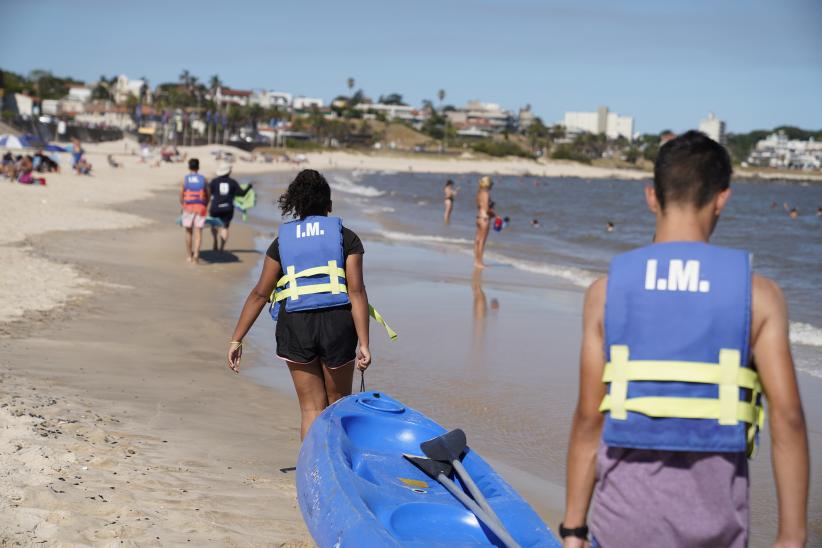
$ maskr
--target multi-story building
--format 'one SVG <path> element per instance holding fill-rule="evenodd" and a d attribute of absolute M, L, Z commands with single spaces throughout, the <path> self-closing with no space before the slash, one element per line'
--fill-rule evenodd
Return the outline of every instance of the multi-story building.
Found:
<path fill-rule="evenodd" d="M 364 113 L 383 114 L 388 120 L 397 119 L 407 121 L 413 123 L 421 120 L 423 116 L 421 110 L 411 106 L 403 105 L 375 103 L 365 104 L 367 103 L 360 103 L 355 106 L 355 109 Z"/>
<path fill-rule="evenodd" d="M 134 80 L 129 80 L 127 76 L 123 75 L 119 75 L 116 80 L 111 90 L 113 99 L 116 104 L 125 104 L 129 97 L 134 97 L 139 98 L 145 85 L 146 87 L 145 92 L 150 96 L 150 89 L 147 81 L 142 79 Z"/>
<path fill-rule="evenodd" d="M 298 111 L 302 111 L 309 110 L 316 107 L 316 108 L 321 109 L 325 106 L 323 99 L 319 98 L 315 98 L 300 96 L 298 97 L 294 97 L 292 104 L 294 110 Z"/>
<path fill-rule="evenodd" d="M 770 135 L 757 143 L 744 165 L 763 167 L 798 169 L 822 169 L 822 142 L 818 142 L 813 139 L 805 141 L 788 138 L 785 132 L 781 131 Z"/>
<path fill-rule="evenodd" d="M 474 132 L 493 133 L 498 133 L 515 128 L 513 114 L 496 103 L 483 103 L 478 100 L 470 100 L 463 108 L 445 112 L 445 116 L 458 132 L 465 130 L 470 130 Z"/>
<path fill-rule="evenodd" d="M 610 139 L 615 139 L 622 137 L 632 141 L 634 130 L 634 117 L 621 116 L 614 112 L 610 112 L 608 107 L 599 107 L 596 112 L 566 112 L 562 123 L 569 134 L 580 133 L 605 134 Z"/>
<path fill-rule="evenodd" d="M 718 119 L 712 111 L 706 119 L 700 120 L 699 127 L 699 131 L 703 133 L 718 143 L 725 145 L 726 143 L 726 125 L 724 121 Z"/>
<path fill-rule="evenodd" d="M 291 108 L 292 102 L 292 94 L 285 92 L 270 91 L 264 90 L 260 90 L 252 92 L 252 93 L 249 99 L 249 104 L 257 104 L 266 109 L 273 108 L 287 109 Z"/>

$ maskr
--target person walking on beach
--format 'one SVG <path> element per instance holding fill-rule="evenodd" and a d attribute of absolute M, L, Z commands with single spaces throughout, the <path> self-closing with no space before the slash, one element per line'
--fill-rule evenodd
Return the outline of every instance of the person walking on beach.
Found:
<path fill-rule="evenodd" d="M 193 158 L 188 163 L 190 172 L 184 178 L 180 193 L 180 203 L 182 207 L 182 224 L 185 229 L 185 236 L 187 255 L 187 262 L 198 264 L 202 237 L 202 230 L 205 225 L 207 213 L 207 205 L 209 201 L 209 191 L 207 182 L 204 176 L 199 173 L 199 159 Z"/>
<path fill-rule="evenodd" d="M 476 222 L 476 232 L 474 244 L 474 267 L 480 269 L 485 268 L 483 261 L 484 252 L 491 225 L 491 220 L 494 216 L 493 207 L 490 197 L 490 191 L 493 186 L 493 182 L 490 177 L 485 176 L 480 179 L 476 196 L 477 213 Z"/>
<path fill-rule="evenodd" d="M 211 230 L 213 239 L 213 250 L 223 252 L 229 236 L 229 229 L 234 213 L 234 197 L 239 196 L 245 196 L 251 189 L 253 185 L 249 184 L 243 189 L 237 181 L 230 177 L 231 169 L 230 164 L 221 164 L 216 171 L 217 176 L 209 182 L 209 193 L 211 197 L 209 212 L 210 216 L 219 219 L 222 223 L 222 227 L 212 226 Z"/>
<path fill-rule="evenodd" d="M 593 498 L 590 520 L 591 544 L 617 548 L 639 546 L 744 547 L 749 535 L 749 485 L 747 457 L 753 453 L 764 417 L 762 394 L 768 402 L 773 470 L 779 507 L 776 546 L 802 547 L 806 540 L 809 463 L 807 434 L 788 337 L 788 317 L 784 296 L 775 282 L 751 272 L 750 255 L 745 251 L 714 246 L 707 243 L 730 196 L 731 163 L 726 149 L 703 134 L 693 130 L 662 145 L 656 161 L 653 187 L 646 187 L 646 201 L 656 217 L 655 243 L 614 257 L 608 275 L 592 283 L 585 296 L 580 364 L 580 390 L 568 449 L 566 507 L 560 531 L 565 547 L 588 546 L 586 517 Z"/>
<path fill-rule="evenodd" d="M 444 200 L 445 209 L 444 210 L 444 222 L 446 225 L 450 223 L 450 218 L 452 213 L 454 201 L 458 193 L 458 189 L 450 178 L 445 184 L 443 190 L 445 195 Z"/>
<path fill-rule="evenodd" d="M 276 332 L 277 356 L 285 361 L 291 374 L 301 408 L 301 440 L 318 415 L 329 405 L 352 392 L 354 368 L 364 371 L 371 363 L 369 344 L 369 304 L 363 280 L 363 245 L 355 233 L 342 225 L 341 218 L 328 216 L 332 212 L 331 190 L 326 180 L 318 171 L 305 169 L 299 173 L 278 201 L 283 216 L 292 216 L 295 220 L 281 224 L 278 236 L 268 249 L 259 280 L 248 296 L 229 345 L 227 366 L 238 373 L 242 351 L 242 341 L 268 300 L 273 296 L 272 315 L 277 320 Z"/>

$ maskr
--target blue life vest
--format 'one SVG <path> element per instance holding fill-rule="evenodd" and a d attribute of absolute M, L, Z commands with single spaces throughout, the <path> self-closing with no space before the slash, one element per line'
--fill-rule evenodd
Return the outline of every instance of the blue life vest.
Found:
<path fill-rule="evenodd" d="M 279 229 L 279 247 L 281 267 L 283 273 L 272 295 L 271 315 L 276 320 L 279 309 L 279 301 L 285 300 L 287 312 L 311 310 L 333 307 L 349 304 L 345 277 L 341 219 L 337 217 L 309 216 L 304 219 L 283 223 Z"/>
<path fill-rule="evenodd" d="M 608 280 L 604 319 L 606 364 L 603 380 L 608 384 L 608 391 L 600 410 L 606 413 L 602 440 L 609 446 L 673 451 L 752 452 L 764 415 L 761 405 L 761 387 L 758 376 L 751 366 L 749 344 L 751 313 L 751 261 L 748 252 L 692 242 L 672 242 L 651 245 L 619 255 L 612 260 Z"/>
<path fill-rule="evenodd" d="M 190 173 L 184 177 L 184 194 L 183 199 L 185 205 L 205 205 L 205 194 L 206 180 L 200 173 Z"/>

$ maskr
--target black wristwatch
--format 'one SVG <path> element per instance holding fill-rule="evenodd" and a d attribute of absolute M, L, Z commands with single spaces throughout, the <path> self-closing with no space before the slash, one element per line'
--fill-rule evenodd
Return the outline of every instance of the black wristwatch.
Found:
<path fill-rule="evenodd" d="M 583 525 L 579 527 L 573 528 L 566 528 L 563 523 L 560 523 L 559 528 L 559 534 L 561 538 L 572 537 L 581 538 L 579 539 L 587 540 L 589 531 L 588 525 Z"/>

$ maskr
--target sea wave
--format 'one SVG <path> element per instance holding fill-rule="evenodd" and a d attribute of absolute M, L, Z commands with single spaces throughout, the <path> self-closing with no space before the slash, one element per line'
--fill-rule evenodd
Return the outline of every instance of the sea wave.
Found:
<path fill-rule="evenodd" d="M 473 241 L 462 238 L 456 238 L 433 235 L 415 234 L 384 230 L 378 232 L 383 237 L 394 240 L 416 243 L 445 244 L 465 246 L 463 245 L 473 245 Z"/>
<path fill-rule="evenodd" d="M 514 258 L 504 254 L 490 251 L 486 253 L 486 258 L 490 261 L 511 267 L 521 271 L 554 277 L 570 282 L 574 285 L 581 287 L 588 287 L 600 274 L 584 269 Z M 472 250 L 467 246 L 473 246 L 473 241 L 466 239 L 433 235 L 417 234 L 383 230 L 379 233 L 386 238 L 398 241 L 427 244 L 443 244 L 460 246 L 464 252 L 471 254 Z"/>
<path fill-rule="evenodd" d="M 790 339 L 792 343 L 809 346 L 822 347 L 822 329 L 807 323 L 799 322 L 790 322 Z"/>
<path fill-rule="evenodd" d="M 530 261 L 521 259 L 515 259 L 500 253 L 490 252 L 485 255 L 491 260 L 509 265 L 515 269 L 527 272 L 545 275 L 562 279 L 571 283 L 576 286 L 585 288 L 598 278 L 600 274 L 580 268 L 565 266 L 561 266 L 543 262 Z"/>
<path fill-rule="evenodd" d="M 331 179 L 330 185 L 333 190 L 344 193 L 367 197 L 376 197 L 384 195 L 385 192 L 371 186 L 358 184 L 353 180 L 347 177 L 340 175 L 333 175 Z"/>

